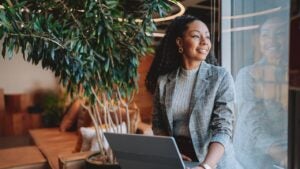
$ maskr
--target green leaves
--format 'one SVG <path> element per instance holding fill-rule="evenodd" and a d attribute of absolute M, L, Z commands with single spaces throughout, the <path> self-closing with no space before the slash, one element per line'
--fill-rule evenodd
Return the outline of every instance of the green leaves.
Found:
<path fill-rule="evenodd" d="M 12 57 L 15 49 L 21 49 L 24 55 L 25 60 L 34 64 L 42 63 L 43 68 L 52 70 L 71 94 L 77 94 L 82 89 L 85 96 L 89 97 L 90 101 L 94 100 L 92 89 L 96 91 L 105 91 L 107 95 L 111 95 L 117 87 L 124 96 L 130 95 L 137 87 L 137 70 L 139 63 L 139 59 L 149 51 L 152 40 L 146 33 L 150 33 L 156 29 L 155 23 L 151 20 L 154 12 L 163 15 L 169 7 L 166 1 L 162 0 L 126 0 L 122 1 L 116 0 L 80 0 L 76 1 L 68 0 L 56 2 L 45 0 L 38 1 L 30 0 L 23 0 L 19 3 L 15 1 L 11 8 L 6 2 L 3 3 L 4 9 L 0 9 L 0 38 L 4 37 L 4 40 L 2 53 L 3 57 Z M 136 17 L 142 20 L 142 22 L 136 22 Z M 124 11 L 130 12 L 134 12 L 128 15 Z M 126 5 L 130 7 L 131 8 L 126 10 Z M 135 15 L 136 12 L 142 15 Z M 136 4 L 139 8 L 134 8 Z"/>
<path fill-rule="evenodd" d="M 115 8 L 119 5 L 119 1 L 117 0 L 106 0 L 105 2 L 107 7 L 110 9 L 114 9 Z"/>

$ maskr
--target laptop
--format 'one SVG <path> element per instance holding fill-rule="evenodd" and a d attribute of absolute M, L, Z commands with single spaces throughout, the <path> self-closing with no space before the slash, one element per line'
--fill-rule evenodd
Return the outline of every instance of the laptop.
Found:
<path fill-rule="evenodd" d="M 199 162 L 191 162 L 183 161 L 180 154 L 179 150 L 173 137 L 157 136 L 151 136 L 131 134 L 103 133 L 115 155 L 118 162 L 122 169 L 185 169 L 186 167 L 191 168 L 199 165 Z"/>

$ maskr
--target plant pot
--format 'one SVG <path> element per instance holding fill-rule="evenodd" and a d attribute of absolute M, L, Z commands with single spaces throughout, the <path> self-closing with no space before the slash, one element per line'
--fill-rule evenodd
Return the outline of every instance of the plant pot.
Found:
<path fill-rule="evenodd" d="M 96 153 L 92 154 L 86 158 L 85 162 L 86 164 L 86 169 L 121 169 L 119 165 L 117 164 L 104 164 L 93 160 L 93 157 L 97 156 L 101 153 Z"/>

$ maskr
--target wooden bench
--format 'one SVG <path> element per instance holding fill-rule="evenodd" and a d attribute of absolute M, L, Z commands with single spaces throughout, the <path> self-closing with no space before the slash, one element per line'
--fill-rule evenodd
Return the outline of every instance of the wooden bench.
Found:
<path fill-rule="evenodd" d="M 0 152 L 0 169 L 11 169 L 9 168 L 18 169 L 49 169 L 47 161 L 39 150 L 36 146 L 24 146 L 26 147 L 21 147 L 5 149 L 1 149 Z"/>

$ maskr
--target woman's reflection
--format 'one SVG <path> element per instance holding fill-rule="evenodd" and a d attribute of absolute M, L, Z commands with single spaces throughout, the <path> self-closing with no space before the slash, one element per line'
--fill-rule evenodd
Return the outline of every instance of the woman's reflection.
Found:
<path fill-rule="evenodd" d="M 288 93 L 288 42 L 288 19 L 278 15 L 267 19 L 261 26 L 259 36 L 259 41 L 261 53 L 261 59 L 255 64 L 242 68 L 239 72 L 236 79 L 236 86 L 238 111 L 234 141 L 235 148 L 238 160 L 243 165 L 245 169 L 252 168 L 260 169 L 279 168 L 281 167 L 286 168 L 287 164 L 287 137 L 288 117 L 287 113 Z"/>

